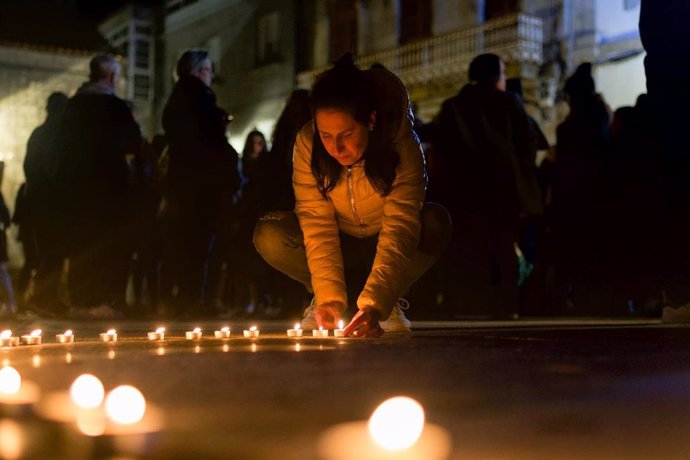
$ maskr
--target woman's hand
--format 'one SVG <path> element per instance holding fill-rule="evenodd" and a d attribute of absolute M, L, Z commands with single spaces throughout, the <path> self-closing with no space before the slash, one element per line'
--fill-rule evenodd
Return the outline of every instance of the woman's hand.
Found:
<path fill-rule="evenodd" d="M 359 310 L 347 326 L 344 331 L 345 336 L 350 337 L 380 337 L 384 332 L 379 323 L 381 314 L 377 310 L 369 308 L 363 310 Z"/>
<path fill-rule="evenodd" d="M 323 304 L 317 306 L 315 312 L 315 318 L 318 326 L 322 327 L 325 329 L 335 329 L 339 320 L 341 319 L 341 315 L 344 310 L 344 306 L 339 302 L 331 302 Z"/>

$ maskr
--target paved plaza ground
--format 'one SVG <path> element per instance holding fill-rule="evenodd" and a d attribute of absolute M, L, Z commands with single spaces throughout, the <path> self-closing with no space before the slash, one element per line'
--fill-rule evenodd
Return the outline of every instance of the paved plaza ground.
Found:
<path fill-rule="evenodd" d="M 75 377 L 86 372 L 98 375 L 109 389 L 125 383 L 139 387 L 150 403 L 163 409 L 166 425 L 146 459 L 317 459 L 318 440 L 329 427 L 349 421 L 366 420 L 378 404 L 392 395 L 409 395 L 423 404 L 428 421 L 446 428 L 455 443 L 451 459 L 685 459 L 690 457 L 690 327 L 661 325 L 658 320 L 519 320 L 510 322 L 414 323 L 412 334 L 374 339 L 288 339 L 284 332 L 291 324 L 259 321 L 262 332 L 258 340 L 241 338 L 241 331 L 250 323 L 231 323 L 233 337 L 224 341 L 207 336 L 226 323 L 219 321 L 192 323 L 167 322 L 168 339 L 161 345 L 147 341 L 146 333 L 159 325 L 148 322 L 85 322 L 37 321 L 9 324 L 17 335 L 41 326 L 46 344 L 2 349 L 0 357 L 19 370 L 24 378 L 38 383 L 44 393 L 67 390 Z M 54 344 L 54 333 L 73 328 L 77 342 L 73 345 Z M 98 341 L 98 333 L 115 326 L 121 338 L 112 346 Z M 198 325 L 207 333 L 200 341 L 185 341 L 183 332 Z"/>

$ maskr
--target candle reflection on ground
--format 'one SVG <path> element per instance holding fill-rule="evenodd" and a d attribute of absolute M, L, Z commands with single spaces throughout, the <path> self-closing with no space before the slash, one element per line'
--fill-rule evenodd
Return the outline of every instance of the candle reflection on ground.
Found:
<path fill-rule="evenodd" d="M 23 431 L 18 423 L 10 419 L 2 419 L 0 422 L 0 457 L 4 459 L 11 460 L 22 458 L 25 448 L 25 441 Z"/>

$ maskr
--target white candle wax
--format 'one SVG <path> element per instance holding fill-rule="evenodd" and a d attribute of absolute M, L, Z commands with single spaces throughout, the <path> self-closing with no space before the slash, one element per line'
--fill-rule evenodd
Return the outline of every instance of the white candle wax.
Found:
<path fill-rule="evenodd" d="M 186 339 L 191 340 L 197 340 L 201 338 L 202 334 L 202 333 L 201 329 L 197 327 L 198 328 L 195 328 L 191 331 L 186 331 L 185 334 Z"/>
<path fill-rule="evenodd" d="M 258 326 L 251 326 L 249 330 L 245 330 L 243 331 L 244 337 L 259 337 L 260 332 L 257 327 Z"/>
<path fill-rule="evenodd" d="M 343 337 L 345 336 L 344 329 L 344 324 L 342 320 L 341 319 L 338 323 L 338 328 L 333 330 L 334 334 L 334 337 Z"/>
<path fill-rule="evenodd" d="M 161 327 L 156 329 L 156 331 L 150 332 L 147 333 L 148 339 L 151 341 L 157 341 L 164 340 L 165 334 L 165 328 Z"/>
<path fill-rule="evenodd" d="M 315 337 L 328 337 L 328 330 L 320 326 L 319 329 L 316 329 L 312 330 L 312 335 Z"/>
<path fill-rule="evenodd" d="M 101 341 L 108 342 L 116 342 L 117 340 L 117 333 L 115 329 L 111 329 L 102 334 L 101 332 L 100 337 Z"/>
<path fill-rule="evenodd" d="M 303 335 L 303 331 L 299 323 L 298 323 L 296 324 L 295 324 L 293 329 L 288 329 L 287 332 L 287 336 L 290 337 L 300 337 Z"/>
<path fill-rule="evenodd" d="M 219 330 L 214 331 L 215 338 L 229 338 L 231 334 L 231 331 L 229 327 L 224 327 Z"/>
<path fill-rule="evenodd" d="M 30 334 L 22 336 L 22 340 L 25 344 L 30 345 L 36 345 L 41 344 L 41 331 L 42 330 L 38 329 L 33 331 Z"/>
<path fill-rule="evenodd" d="M 74 336 L 72 330 L 67 330 L 62 334 L 56 334 L 56 341 L 59 343 L 73 343 L 74 341 Z"/>

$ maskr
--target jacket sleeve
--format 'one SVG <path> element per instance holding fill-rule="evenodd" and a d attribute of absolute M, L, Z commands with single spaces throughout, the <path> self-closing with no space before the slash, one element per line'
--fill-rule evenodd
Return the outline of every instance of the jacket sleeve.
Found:
<path fill-rule="evenodd" d="M 359 309 L 372 307 L 382 312 L 384 318 L 388 316 L 398 297 L 402 296 L 409 287 L 406 275 L 410 268 L 411 258 L 419 243 L 421 228 L 420 214 L 425 197 L 426 179 L 424 160 L 419 141 L 412 128 L 412 122 L 405 111 L 398 129 L 392 141 L 400 159 L 391 193 L 385 198 L 382 227 L 379 236 L 376 254 L 371 272 L 357 302 Z"/>
<path fill-rule="evenodd" d="M 313 131 L 310 123 L 298 134 L 295 144 L 293 156 L 294 169 L 293 176 L 293 185 L 296 199 L 295 210 L 303 233 L 308 265 L 311 276 L 311 283 L 316 299 L 317 305 L 329 302 L 341 302 L 345 307 L 347 303 L 342 254 L 340 249 L 339 230 L 334 208 L 331 201 L 324 198 L 319 191 L 311 169 L 311 155 Z"/>

